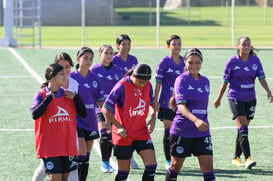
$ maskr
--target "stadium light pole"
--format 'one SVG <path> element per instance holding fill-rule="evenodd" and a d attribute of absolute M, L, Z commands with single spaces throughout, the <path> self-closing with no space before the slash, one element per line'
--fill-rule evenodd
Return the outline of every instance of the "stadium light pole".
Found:
<path fill-rule="evenodd" d="M 157 10 L 156 15 L 156 33 L 157 31 L 156 36 L 156 41 L 157 39 L 156 44 L 156 46 L 159 46 L 160 42 L 160 0 L 157 0 L 156 3 L 156 10 L 157 8 L 156 12 Z"/>
<path fill-rule="evenodd" d="M 82 7 L 81 10 L 82 8 L 81 15 L 81 19 L 82 33 L 82 46 L 85 46 L 85 0 L 82 0 L 81 3 Z"/>

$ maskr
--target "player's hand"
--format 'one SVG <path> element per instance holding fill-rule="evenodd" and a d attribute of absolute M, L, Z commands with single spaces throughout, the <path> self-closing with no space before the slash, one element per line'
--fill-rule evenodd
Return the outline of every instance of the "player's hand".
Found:
<path fill-rule="evenodd" d="M 201 131 L 203 132 L 208 130 L 209 128 L 208 124 L 204 121 L 200 119 L 196 119 L 194 122 L 195 126 Z"/>
<path fill-rule="evenodd" d="M 268 92 L 267 97 L 269 101 L 269 103 L 272 103 L 273 101 L 273 97 L 271 93 L 269 93 Z"/>
<path fill-rule="evenodd" d="M 220 100 L 216 100 L 213 102 L 213 106 L 216 108 L 218 108 L 220 105 Z"/>
<path fill-rule="evenodd" d="M 69 90 L 64 90 L 65 97 L 70 98 L 68 99 L 73 99 L 76 94 Z"/>
<path fill-rule="evenodd" d="M 150 134 L 154 131 L 156 119 L 155 116 L 153 119 L 153 117 L 148 121 L 147 125 L 149 134 Z"/>
<path fill-rule="evenodd" d="M 123 128 L 118 128 L 118 135 L 124 138 L 127 137 L 126 129 L 122 127 Z"/>
<path fill-rule="evenodd" d="M 106 130 L 107 134 L 110 134 L 112 131 L 112 126 L 110 121 L 107 121 L 105 122 L 106 126 Z"/>

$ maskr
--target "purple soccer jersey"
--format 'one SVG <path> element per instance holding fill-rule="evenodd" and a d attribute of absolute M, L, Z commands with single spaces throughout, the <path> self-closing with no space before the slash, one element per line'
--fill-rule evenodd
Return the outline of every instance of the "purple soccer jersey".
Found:
<path fill-rule="evenodd" d="M 100 80 L 97 75 L 89 71 L 88 76 L 84 77 L 76 70 L 72 72 L 71 71 L 70 77 L 78 82 L 78 94 L 81 98 L 81 99 L 85 106 L 87 111 L 87 116 L 84 118 L 77 116 L 76 120 L 77 128 L 81 128 L 86 130 L 89 131 L 98 131 L 97 121 L 96 116 L 95 107 L 98 101 L 99 102 L 104 101 L 105 98 L 104 95 Z"/>
<path fill-rule="evenodd" d="M 264 73 L 263 68 L 259 59 L 257 56 L 250 55 L 248 60 L 246 61 L 241 60 L 239 56 L 237 55 L 232 57 L 227 61 L 225 68 L 223 78 L 225 82 L 229 82 L 230 83 L 229 87 L 228 96 L 227 94 L 228 99 L 234 99 L 247 102 L 256 99 L 255 88 L 255 80 L 257 76 L 259 80 L 260 79 L 266 78 Z"/>
<path fill-rule="evenodd" d="M 104 97 L 106 98 L 113 88 L 116 83 L 122 78 L 123 74 L 122 70 L 117 66 L 112 64 L 112 65 L 108 70 L 108 68 L 103 66 L 102 63 L 100 63 L 95 65 L 90 69 L 93 73 L 97 74 L 102 84 L 103 89 L 104 93 Z M 98 107 L 97 105 L 96 107 L 96 113 L 100 113 L 101 111 Z"/>
<path fill-rule="evenodd" d="M 134 66 L 138 64 L 138 61 L 136 57 L 132 55 L 129 54 L 127 60 L 125 61 L 121 58 L 119 54 L 117 54 L 113 56 L 112 61 L 113 64 L 116 65 L 122 69 L 123 73 L 124 76 L 127 72 L 129 70 Z"/>
<path fill-rule="evenodd" d="M 114 87 L 106 99 L 104 103 L 104 107 L 105 107 L 111 111 L 113 111 L 115 108 L 115 104 L 116 104 L 121 108 L 123 106 L 124 102 L 125 90 L 124 86 L 120 83 L 118 82 Z M 149 93 L 150 99 L 150 103 L 151 105 L 155 103 L 154 102 L 153 90 L 152 86 L 150 82 L 148 82 L 150 85 L 150 95 Z M 130 81 L 129 76 L 128 76 L 124 78 L 127 82 L 131 82 L 131 79 Z"/>
<path fill-rule="evenodd" d="M 185 64 L 184 63 L 184 59 L 181 55 L 180 58 L 180 63 L 178 64 L 177 65 L 171 57 L 172 56 L 166 56 L 160 61 L 156 69 L 156 83 L 161 83 L 162 87 L 161 88 L 161 92 L 159 100 L 160 106 L 160 107 L 164 108 L 168 108 L 169 100 L 172 95 L 172 94 L 174 87 L 174 83 L 177 77 L 183 73 Z"/>
<path fill-rule="evenodd" d="M 202 120 L 209 124 L 208 119 L 207 110 L 208 112 L 208 104 L 210 91 L 210 87 L 209 80 L 205 77 L 201 75 L 198 81 L 192 78 L 189 72 L 184 72 L 182 75 L 178 76 L 175 82 L 175 87 L 174 92 L 176 104 L 185 104 L 189 111 L 197 117 Z M 183 115 L 177 109 L 176 115 L 173 121 L 171 126 L 170 133 L 179 136 L 187 138 L 201 137 L 210 135 L 210 131 L 208 130 L 204 132 L 199 131 L 193 122 Z"/>

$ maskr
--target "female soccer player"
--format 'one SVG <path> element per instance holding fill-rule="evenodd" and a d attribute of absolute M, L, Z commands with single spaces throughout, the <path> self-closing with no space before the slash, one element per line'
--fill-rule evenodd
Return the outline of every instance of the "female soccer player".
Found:
<path fill-rule="evenodd" d="M 103 46 L 99 48 L 99 54 L 101 61 L 102 62 L 93 66 L 92 65 L 91 72 L 92 72 L 98 75 L 99 78 L 103 84 L 102 85 L 104 92 L 106 98 L 116 83 L 121 79 L 123 75 L 123 71 L 117 66 L 112 64 L 111 59 L 112 61 L 113 53 L 113 48 L 109 45 L 103 45 Z M 102 172 L 113 172 L 114 170 L 110 164 L 109 161 L 112 151 L 112 144 L 111 125 L 109 121 L 109 125 L 105 125 L 105 119 L 101 111 L 97 106 L 96 109 L 96 114 L 99 128 L 101 136 L 100 139 L 100 146 L 102 158 L 101 169 Z M 113 109 L 113 113 L 114 115 L 114 111 Z"/>
<path fill-rule="evenodd" d="M 152 86 L 149 81 L 151 77 L 151 70 L 149 66 L 145 64 L 138 64 L 136 67 L 129 71 L 126 77 L 118 82 L 108 96 L 105 101 L 102 111 L 107 121 L 111 120 L 112 125 L 112 136 L 114 147 L 114 155 L 116 156 L 118 164 L 118 172 L 115 179 L 117 181 L 126 180 L 129 174 L 131 157 L 134 150 L 136 150 L 144 162 L 145 168 L 142 178 L 143 181 L 154 180 L 155 171 L 157 166 L 154 148 L 153 145 L 150 134 L 154 130 L 156 117 L 156 112 L 154 108 L 154 102 Z M 151 120 L 146 123 L 146 119 L 150 108 Z M 115 116 L 111 111 L 115 109 Z"/>
<path fill-rule="evenodd" d="M 181 38 L 177 35 L 171 35 L 167 40 L 167 47 L 170 51 L 170 55 L 162 58 L 157 67 L 156 72 L 156 78 L 155 97 L 155 101 L 156 109 L 158 112 L 158 118 L 163 122 L 164 126 L 163 146 L 165 155 L 165 168 L 168 169 L 170 164 L 171 157 L 170 155 L 169 132 L 173 119 L 176 113 L 168 107 L 169 101 L 173 91 L 174 84 L 176 77 L 180 75 L 184 70 L 184 61 L 183 56 L 180 55 L 182 45 L 181 44 Z M 160 89 L 161 89 L 161 93 L 159 98 Z"/>
<path fill-rule="evenodd" d="M 136 57 L 130 54 L 131 45 L 131 41 L 130 37 L 126 34 L 120 34 L 116 39 L 116 46 L 118 50 L 118 52 L 117 54 L 113 56 L 112 61 L 113 64 L 118 66 L 123 70 L 123 74 L 126 74 L 129 69 L 130 69 L 137 64 L 138 64 L 138 61 Z"/>
<path fill-rule="evenodd" d="M 94 139 L 99 138 L 99 134 L 98 129 L 95 108 L 98 103 L 99 108 L 103 105 L 104 99 L 104 95 L 100 80 L 96 74 L 92 73 L 89 69 L 93 62 L 93 58 L 94 54 L 90 48 L 86 47 L 82 47 L 77 53 L 77 58 L 78 64 L 75 71 L 71 72 L 70 77 L 75 80 L 79 83 L 78 90 L 78 94 L 81 98 L 87 110 L 87 116 L 84 118 L 77 116 L 77 122 L 76 120 L 77 127 L 77 131 L 79 143 L 78 168 L 79 181 L 83 181 L 86 180 L 88 172 L 89 164 L 90 153 L 93 145 Z"/>
<path fill-rule="evenodd" d="M 169 103 L 173 109 L 177 109 L 175 118 L 174 119 L 170 131 L 171 159 L 171 164 L 166 175 L 166 181 L 171 181 L 176 180 L 179 172 L 182 167 L 186 157 L 190 157 L 192 154 L 198 158 L 200 168 L 203 174 L 204 181 L 215 181 L 215 177 L 213 169 L 213 159 L 212 155 L 213 153 L 207 111 L 208 113 L 208 105 L 210 90 L 209 80 L 204 76 L 199 73 L 203 60 L 201 52 L 199 49 L 194 48 L 187 50 L 184 57 L 186 70 L 183 74 L 177 77 L 174 86 L 174 95 Z"/>
<path fill-rule="evenodd" d="M 245 166 L 245 168 L 250 169 L 256 165 L 255 161 L 251 159 L 251 155 L 249 142 L 248 137 L 248 127 L 251 119 L 255 118 L 254 117 L 256 105 L 255 82 L 257 76 L 259 81 L 267 93 L 267 97 L 270 103 L 273 102 L 273 98 L 270 90 L 265 79 L 265 76 L 262 65 L 259 59 L 253 51 L 250 38 L 243 36 L 238 39 L 237 48 L 237 54 L 229 59 L 226 64 L 223 77 L 224 81 L 220 89 L 218 96 L 213 104 L 215 108 L 220 106 L 221 99 L 229 83 L 228 99 L 231 111 L 233 115 L 233 119 L 236 123 L 238 131 L 235 146 L 235 153 L 234 158 L 231 163 L 236 166 Z M 240 157 L 243 151 L 245 158 L 245 165 L 242 164 Z"/>
<path fill-rule="evenodd" d="M 119 66 L 122 70 L 124 76 L 127 72 L 127 71 L 139 63 L 136 57 L 130 54 L 129 55 L 131 48 L 131 41 L 130 37 L 126 34 L 120 34 L 116 39 L 116 46 L 118 50 L 118 53 L 113 56 L 112 61 L 113 64 Z M 132 155 L 131 164 L 131 168 L 136 169 L 140 168 Z"/>
<path fill-rule="evenodd" d="M 32 117 L 35 121 L 35 136 L 36 158 L 42 158 L 50 180 L 67 180 L 69 173 L 77 168 L 77 162 L 76 157 L 78 153 L 76 143 L 76 113 L 80 116 L 86 117 L 86 110 L 78 95 L 68 90 L 62 88 L 65 84 L 66 77 L 64 67 L 58 64 L 51 64 L 46 68 L 45 74 L 46 82 L 42 84 L 41 89 L 36 93 L 30 110 L 31 110 Z"/>
<path fill-rule="evenodd" d="M 70 56 L 70 55 L 65 52 L 60 52 L 62 53 L 58 53 L 55 58 L 54 63 L 62 65 L 64 67 L 66 74 L 65 84 L 64 84 L 63 88 L 66 89 L 67 89 L 75 93 L 77 93 L 77 88 L 78 84 L 75 80 L 70 78 L 69 75 L 71 71 L 71 67 L 73 67 L 73 62 Z M 33 181 L 42 181 L 45 179 L 46 175 L 46 169 L 44 165 L 44 162 L 41 160 L 40 164 L 36 169 L 33 175 L 32 180 Z M 78 172 L 76 168 L 75 170 L 70 172 L 69 174 L 68 181 L 77 181 L 78 179 Z"/>

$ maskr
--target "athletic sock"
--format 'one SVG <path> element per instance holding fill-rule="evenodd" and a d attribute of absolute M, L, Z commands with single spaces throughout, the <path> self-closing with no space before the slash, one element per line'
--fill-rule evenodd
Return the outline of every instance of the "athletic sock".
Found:
<path fill-rule="evenodd" d="M 78 180 L 80 181 L 84 180 L 82 179 L 82 175 L 85 159 L 86 159 L 86 155 L 78 155 Z"/>
<path fill-rule="evenodd" d="M 244 154 L 246 160 L 250 155 L 250 147 L 248 137 L 248 126 L 241 126 L 239 129 L 239 137 L 241 149 Z"/>
<path fill-rule="evenodd" d="M 165 177 L 165 181 L 176 181 L 178 173 L 178 172 L 175 171 L 170 168 L 167 170 L 167 172 Z"/>
<path fill-rule="evenodd" d="M 40 164 L 36 169 L 33 175 L 32 180 L 33 181 L 35 181 L 44 180 L 47 175 L 46 173 L 46 169 L 44 163 L 42 159 L 40 159 Z"/>
<path fill-rule="evenodd" d="M 237 135 L 235 145 L 235 153 L 234 158 L 240 157 L 242 153 L 242 150 L 240 145 L 239 134 L 239 128 L 237 131 Z"/>
<path fill-rule="evenodd" d="M 169 133 L 170 129 L 168 128 L 166 128 L 165 127 L 163 140 L 164 150 L 166 160 L 171 160 L 170 151 L 170 144 L 169 135 L 170 135 Z"/>
<path fill-rule="evenodd" d="M 145 168 L 142 178 L 142 181 L 153 181 L 154 179 L 156 169 L 157 165 L 158 164 L 154 164 L 150 165 L 146 165 Z"/>
<path fill-rule="evenodd" d="M 215 181 L 216 180 L 215 177 L 214 172 L 205 172 L 207 173 L 203 173 L 204 181 Z"/>
<path fill-rule="evenodd" d="M 129 171 L 124 171 L 118 170 L 118 172 L 115 178 L 115 181 L 122 181 L 127 180 L 128 174 L 129 176 Z"/>
<path fill-rule="evenodd" d="M 105 128 L 100 131 L 101 132 L 100 147 L 102 159 L 102 161 L 109 161 L 109 159 L 112 153 L 112 147 L 113 147 L 112 143 L 112 139 L 111 134 L 107 134 L 106 132 L 106 128 Z"/>

